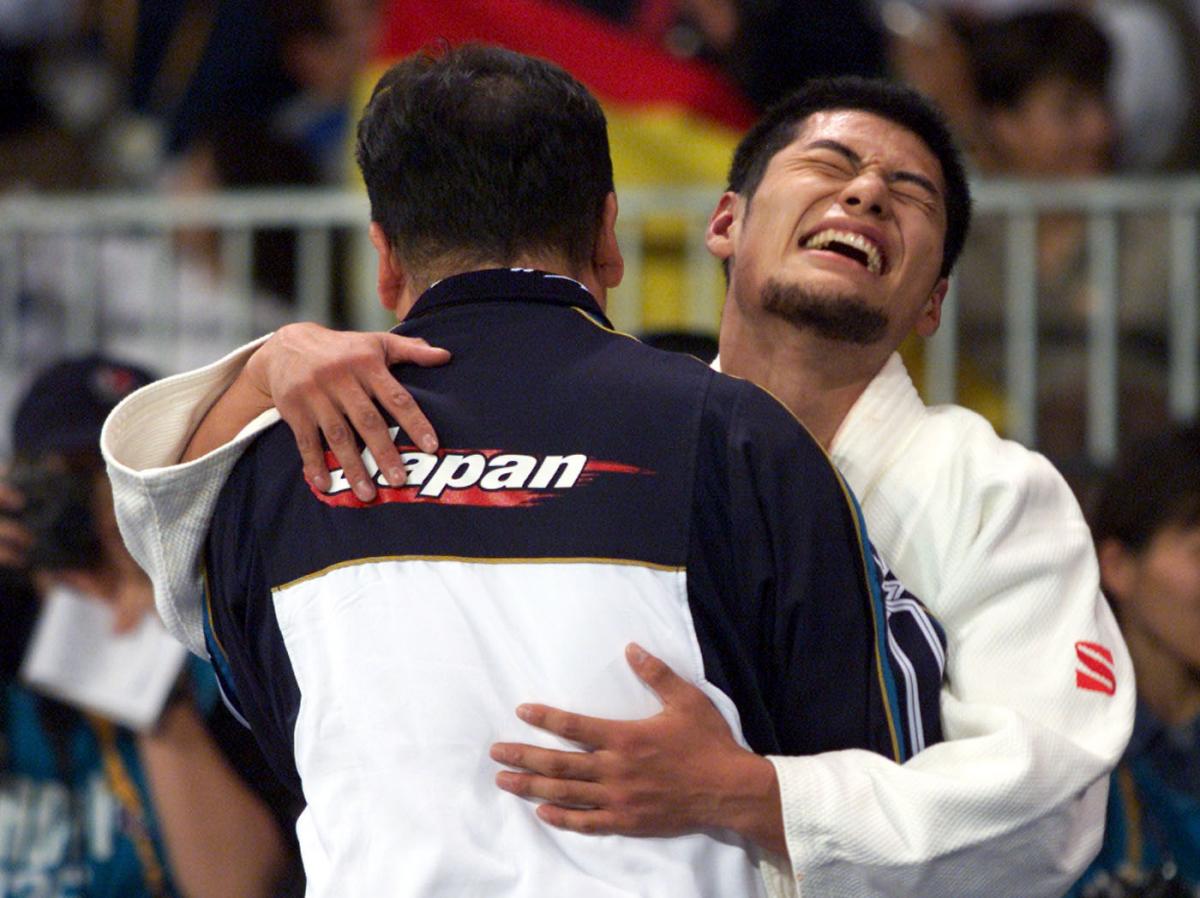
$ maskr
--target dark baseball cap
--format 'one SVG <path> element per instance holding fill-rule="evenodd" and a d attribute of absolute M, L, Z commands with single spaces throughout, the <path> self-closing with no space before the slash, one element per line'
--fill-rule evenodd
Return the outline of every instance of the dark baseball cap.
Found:
<path fill-rule="evenodd" d="M 19 402 L 12 425 L 12 444 L 14 452 L 22 457 L 35 457 L 50 453 L 67 453 L 90 449 L 98 451 L 101 430 L 106 417 L 123 398 L 156 378 L 143 368 L 114 359 L 95 354 L 82 357 L 65 359 L 40 372 Z"/>

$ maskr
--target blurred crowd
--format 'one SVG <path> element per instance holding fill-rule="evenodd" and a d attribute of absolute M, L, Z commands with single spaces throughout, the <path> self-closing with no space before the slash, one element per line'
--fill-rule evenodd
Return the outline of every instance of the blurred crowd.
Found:
<path fill-rule="evenodd" d="M 277 163 L 252 172 L 229 171 L 227 183 L 233 186 L 317 183 L 342 179 L 342 147 L 349 124 L 350 98 L 369 56 L 378 4 L 375 0 L 176 0 L 141 2 L 134 0 L 12 0 L 0 6 L 0 71 L 4 72 L 0 142 L 0 184 L 46 190 L 115 187 L 149 188 L 169 184 L 174 171 L 210 157 L 232 124 L 241 130 L 244 157 L 252 149 Z"/>
<path fill-rule="evenodd" d="M 1181 2 L 1101 2 L 1053 4 L 979 2 L 931 6 L 911 19 L 906 61 L 910 79 L 939 100 L 953 120 L 981 178 L 1072 179 L 1190 172 L 1199 166 L 1196 66 L 1200 63 L 1199 5 Z M 1067 470 L 1077 486 L 1089 479 L 1085 442 L 1088 319 L 1098 302 L 1086 216 L 1063 211 L 1039 217 L 1033 250 L 1037 300 L 1037 446 Z M 1168 419 L 1166 391 L 1171 263 L 1168 215 L 1163 211 L 1123 214 L 1117 223 L 1118 417 L 1126 442 L 1153 431 Z M 956 275 L 960 332 L 966 366 L 996 392 L 1004 385 L 1007 231 L 999 216 L 980 215 Z"/>
<path fill-rule="evenodd" d="M 408 29 L 423 36 L 420 0 L 0 0 L 0 193 L 116 188 L 180 195 L 244 188 L 346 184 L 351 176 L 350 130 L 384 32 Z M 751 110 L 760 110 L 811 76 L 835 74 L 885 75 L 908 81 L 938 100 L 953 123 L 979 177 L 1068 178 L 1191 171 L 1200 163 L 1200 8 L 1198 0 L 695 0 L 520 0 L 532 9 L 568 8 L 627 40 L 718 73 Z M 1077 213 L 1042 216 L 1035 241 L 1038 306 L 1038 446 L 1068 469 L 1085 457 L 1086 320 L 1094 301 L 1085 217 Z M 1132 438 L 1167 420 L 1165 383 L 1170 262 L 1166 214 L 1123 215 L 1118 250 L 1121 432 Z M 250 295 L 234 295 L 211 233 L 178 242 L 174 287 L 195 351 L 168 367 L 192 365 L 228 344 L 228 303 L 251 305 L 258 330 L 274 327 L 293 314 L 296 291 L 294 234 L 256 234 Z M 982 215 L 957 276 L 964 398 L 1004 428 L 1007 233 L 1002 219 Z M 121 240 L 100 250 L 100 264 L 118 288 L 99 301 L 113 320 L 107 345 L 145 362 L 159 361 L 137 347 L 139 321 L 154 313 L 154 298 L 143 295 L 156 248 Z M 56 352 L 56 297 L 67 292 L 61 246 L 36 254 L 29 277 L 37 309 L 52 311 L 29 328 L 31 353 Z M 347 271 L 335 265 L 330 305 L 334 323 L 346 323 Z M 511 7 L 493 0 L 460 4 L 471 16 L 511 14 Z"/>
<path fill-rule="evenodd" d="M 702 0 L 543 0 L 546 4 L 570 5 L 670 54 L 716 66 L 760 110 L 812 76 L 831 74 L 892 75 L 920 86 L 946 109 L 982 173 L 1078 177 L 1114 171 L 1170 171 L 1194 168 L 1198 160 L 1200 4 L 1192 0 Z M 236 122 L 259 151 L 285 145 L 305 163 L 289 167 L 288 180 L 301 183 L 340 182 L 347 176 L 346 141 L 356 97 L 384 21 L 403 20 L 407 0 L 4 0 L 0 8 L 0 187 L 49 190 L 109 186 L 157 187 L 190 155 L 204 152 L 212 133 Z"/>

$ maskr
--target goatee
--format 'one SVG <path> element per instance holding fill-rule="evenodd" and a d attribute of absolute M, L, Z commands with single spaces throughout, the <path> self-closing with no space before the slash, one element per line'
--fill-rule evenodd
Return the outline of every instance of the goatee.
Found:
<path fill-rule="evenodd" d="M 811 329 L 820 336 L 828 339 L 860 345 L 868 345 L 879 341 L 887 331 L 888 319 L 884 313 L 872 308 L 856 296 L 826 296 L 818 295 L 799 286 L 772 279 L 765 284 L 761 299 L 764 310 L 780 317 L 800 329 Z"/>

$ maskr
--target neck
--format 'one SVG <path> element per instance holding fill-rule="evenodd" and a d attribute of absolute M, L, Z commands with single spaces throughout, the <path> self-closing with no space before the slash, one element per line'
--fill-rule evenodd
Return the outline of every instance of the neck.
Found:
<path fill-rule="evenodd" d="M 1126 627 L 1124 635 L 1134 665 L 1138 694 L 1156 716 L 1166 724 L 1174 725 L 1188 722 L 1200 713 L 1200 673 L 1168 652 L 1152 635 L 1137 627 Z"/>
<path fill-rule="evenodd" d="M 746 314 L 734 300 L 731 290 L 722 318 L 719 340 L 722 371 L 748 380 L 765 389 L 781 401 L 807 428 L 827 452 L 844 418 L 886 361 L 890 352 L 881 354 L 880 347 L 862 347 L 822 338 L 769 314 Z"/>

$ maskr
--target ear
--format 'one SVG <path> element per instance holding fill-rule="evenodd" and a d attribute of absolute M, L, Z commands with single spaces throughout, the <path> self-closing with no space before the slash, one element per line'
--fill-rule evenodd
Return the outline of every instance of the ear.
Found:
<path fill-rule="evenodd" d="M 411 304 L 408 295 L 411 291 L 409 281 L 403 268 L 399 262 L 392 246 L 381 226 L 376 222 L 371 222 L 369 229 L 369 237 L 378 257 L 378 272 L 377 291 L 381 305 L 400 318 Z"/>
<path fill-rule="evenodd" d="M 1135 585 L 1137 561 L 1136 556 L 1118 540 L 1106 537 L 1097 547 L 1102 588 L 1114 605 L 1121 605 L 1133 594 Z"/>
<path fill-rule="evenodd" d="M 914 326 L 915 332 L 922 337 L 928 337 L 933 335 L 940 325 L 942 306 L 948 291 L 949 283 L 948 278 L 940 278 L 935 285 L 922 309 Z"/>
<path fill-rule="evenodd" d="M 609 289 L 617 287 L 623 278 L 624 270 L 624 262 L 618 243 L 616 232 L 616 223 L 618 212 L 617 198 L 615 192 L 609 192 L 606 196 L 602 214 L 601 226 L 594 246 L 592 262 L 597 280 L 602 288 Z"/>
<path fill-rule="evenodd" d="M 731 191 L 726 191 L 720 198 L 716 207 L 711 215 L 706 231 L 705 240 L 707 248 L 718 260 L 725 261 L 733 256 L 737 235 L 744 209 L 740 195 Z"/>

